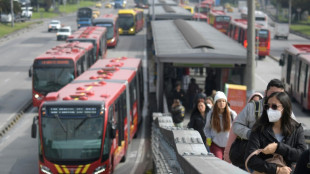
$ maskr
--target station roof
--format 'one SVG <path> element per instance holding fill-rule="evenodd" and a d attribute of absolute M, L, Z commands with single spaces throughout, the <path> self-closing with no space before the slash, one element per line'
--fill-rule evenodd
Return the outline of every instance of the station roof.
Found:
<path fill-rule="evenodd" d="M 178 19 L 182 19 L 189 20 L 193 19 L 194 14 L 192 14 L 187 10 L 179 6 L 174 6 L 163 5 L 159 6 L 154 6 L 155 18 L 155 20 L 163 20 L 171 19 L 169 20 Z M 152 16 L 153 12 L 153 7 L 150 7 L 149 10 L 149 15 Z"/>
<path fill-rule="evenodd" d="M 154 0 L 154 6 L 162 5 L 177 6 L 178 6 L 178 3 L 176 1 L 170 0 Z M 151 7 L 152 6 L 152 2 L 150 2 Z"/>
<path fill-rule="evenodd" d="M 246 49 L 241 45 L 216 29 L 204 22 L 179 20 L 166 20 L 162 21 L 151 21 L 155 51 L 155 55 L 159 62 L 174 63 L 199 64 L 203 64 L 207 66 L 211 64 L 217 64 L 221 65 L 228 64 L 246 64 L 247 60 Z"/>

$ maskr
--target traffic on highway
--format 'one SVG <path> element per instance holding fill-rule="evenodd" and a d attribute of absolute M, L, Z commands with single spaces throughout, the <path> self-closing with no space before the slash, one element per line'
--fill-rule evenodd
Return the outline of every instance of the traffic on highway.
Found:
<path fill-rule="evenodd" d="M 197 131 L 187 129 L 195 109 L 198 94 L 202 92 L 205 98 L 213 95 L 214 104 L 217 105 L 216 91 L 224 91 L 227 104 L 238 115 L 245 106 L 251 91 L 246 91 L 246 85 L 248 41 L 247 36 L 246 4 L 242 1 L 239 6 L 228 6 L 212 0 L 205 0 L 200 5 L 195 1 L 184 2 L 166 1 L 143 2 L 118 0 L 109 2 L 105 1 L 97 1 L 93 7 L 80 7 L 76 12 L 49 19 L 42 19 L 42 24 L 10 35 L 0 41 L 0 49 L 2 53 L 0 90 L 0 174 L 13 174 L 98 173 L 165 173 L 169 171 L 176 173 L 204 173 L 208 171 L 226 173 L 245 173 L 247 172 L 219 158 L 208 143 Z M 310 121 L 309 117 L 310 101 L 310 43 L 308 39 L 288 32 L 286 26 L 273 21 L 266 13 L 260 11 L 256 16 L 254 91 L 269 97 L 267 85 L 274 79 L 278 79 L 283 84 L 292 104 L 292 112 L 305 131 L 306 143 L 310 144 Z M 178 85 L 184 92 L 179 99 L 185 110 L 180 129 L 173 118 L 174 95 Z M 198 86 L 190 93 L 192 78 Z M 232 127 L 234 119 L 228 120 Z M 269 109 L 274 107 L 267 103 Z M 203 15 L 203 20 L 198 17 Z"/>

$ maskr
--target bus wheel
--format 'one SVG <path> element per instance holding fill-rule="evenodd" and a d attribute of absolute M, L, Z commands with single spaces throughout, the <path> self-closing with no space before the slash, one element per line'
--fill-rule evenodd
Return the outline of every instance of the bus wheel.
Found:
<path fill-rule="evenodd" d="M 120 162 L 125 162 L 126 160 L 127 155 L 127 151 L 126 151 Z M 128 150 L 128 149 L 127 148 L 127 150 Z"/>
<path fill-rule="evenodd" d="M 265 56 L 259 56 L 259 60 L 265 59 Z"/>

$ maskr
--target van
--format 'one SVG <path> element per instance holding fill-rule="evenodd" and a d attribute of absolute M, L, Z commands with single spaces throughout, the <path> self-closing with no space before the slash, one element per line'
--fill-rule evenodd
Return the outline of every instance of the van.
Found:
<path fill-rule="evenodd" d="M 275 23 L 274 34 L 274 39 L 283 38 L 287 40 L 289 35 L 289 25 L 286 23 Z"/>

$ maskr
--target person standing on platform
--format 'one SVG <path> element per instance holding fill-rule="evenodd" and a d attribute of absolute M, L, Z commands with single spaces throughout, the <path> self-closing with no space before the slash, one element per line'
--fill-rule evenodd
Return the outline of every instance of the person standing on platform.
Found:
<path fill-rule="evenodd" d="M 223 92 L 219 91 L 215 94 L 214 101 L 214 105 L 212 110 L 208 113 L 206 121 L 206 124 L 204 128 L 204 132 L 207 138 L 207 140 L 206 144 L 210 147 L 210 151 L 217 157 L 221 159 L 223 159 L 224 150 L 228 139 L 230 128 L 231 130 L 232 123 L 236 116 L 237 116 L 236 112 L 229 108 L 226 95 Z"/>
<path fill-rule="evenodd" d="M 185 92 L 184 91 L 181 87 L 181 83 L 179 81 L 175 83 L 177 84 L 176 85 L 172 92 L 172 100 L 175 99 L 179 99 L 179 101 L 180 101 L 182 105 L 184 105 L 186 100 L 185 96 Z"/>
<path fill-rule="evenodd" d="M 199 88 L 198 83 L 197 85 L 196 80 L 195 78 L 191 78 L 190 82 L 188 86 L 187 93 L 187 106 L 188 106 L 187 108 L 189 111 L 192 110 L 193 106 L 194 97 L 198 94 Z"/>
<path fill-rule="evenodd" d="M 177 127 L 183 128 L 183 123 L 185 115 L 185 109 L 183 105 L 181 103 L 179 99 L 174 99 L 171 110 L 172 118 L 176 128 Z"/>
<path fill-rule="evenodd" d="M 190 120 L 187 126 L 189 128 L 193 128 L 193 129 L 198 131 L 200 134 L 205 145 L 206 145 L 206 137 L 203 130 L 206 122 L 206 119 L 207 115 L 210 110 L 205 102 L 201 101 L 200 101 L 197 106 L 198 107 L 193 108 L 193 114 L 190 118 Z"/>

